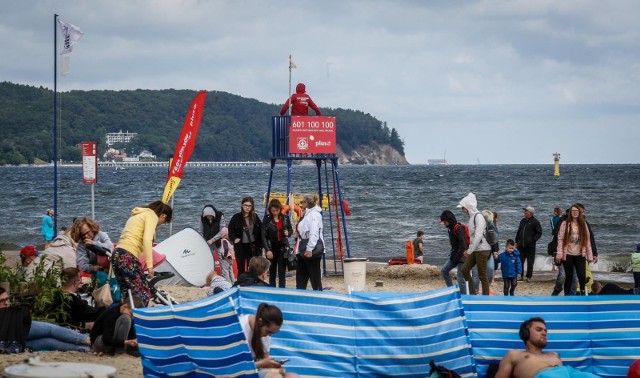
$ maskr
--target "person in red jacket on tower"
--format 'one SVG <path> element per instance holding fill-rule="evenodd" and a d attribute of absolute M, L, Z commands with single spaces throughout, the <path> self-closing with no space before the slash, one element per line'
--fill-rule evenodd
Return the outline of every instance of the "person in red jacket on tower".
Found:
<path fill-rule="evenodd" d="M 280 115 L 284 115 L 287 113 L 291 100 L 292 108 L 291 115 L 298 116 L 308 116 L 308 109 L 310 106 L 319 117 L 321 115 L 320 110 L 310 97 L 309 95 L 305 93 L 306 89 L 305 85 L 303 83 L 299 83 L 296 87 L 296 93 L 292 95 L 290 99 L 287 100 L 280 111 Z"/>

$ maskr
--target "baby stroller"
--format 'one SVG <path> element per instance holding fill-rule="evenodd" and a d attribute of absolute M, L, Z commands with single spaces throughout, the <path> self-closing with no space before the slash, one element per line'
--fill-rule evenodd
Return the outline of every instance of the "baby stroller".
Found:
<path fill-rule="evenodd" d="M 171 272 L 155 272 L 154 277 L 148 281 L 150 288 L 151 293 L 150 306 L 159 305 L 166 305 L 171 306 L 179 303 L 172 297 L 172 296 L 162 289 L 155 287 L 156 283 L 160 282 L 160 281 L 174 277 L 175 274 Z"/>

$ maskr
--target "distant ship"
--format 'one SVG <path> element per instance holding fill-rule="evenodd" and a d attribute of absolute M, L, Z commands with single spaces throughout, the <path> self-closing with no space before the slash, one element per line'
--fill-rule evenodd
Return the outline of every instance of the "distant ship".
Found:
<path fill-rule="evenodd" d="M 449 164 L 447 160 L 445 159 L 428 159 L 427 163 L 429 164 L 427 165 L 433 165 L 448 166 Z"/>

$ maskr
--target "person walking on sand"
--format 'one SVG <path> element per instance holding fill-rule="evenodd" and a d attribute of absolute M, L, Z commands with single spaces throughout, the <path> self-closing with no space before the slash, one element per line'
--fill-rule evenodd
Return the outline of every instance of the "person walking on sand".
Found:
<path fill-rule="evenodd" d="M 472 268 L 477 265 L 478 274 L 481 286 L 483 295 L 490 295 L 490 290 L 487 272 L 487 261 L 491 253 L 491 248 L 484 235 L 484 231 L 486 227 L 486 222 L 484 218 L 477 208 L 477 201 L 476 196 L 472 193 L 470 193 L 460 201 L 457 207 L 462 209 L 463 213 L 469 215 L 469 220 L 468 225 L 471 237 L 470 245 L 464 253 L 466 259 L 463 266 L 463 273 L 465 281 L 469 284 L 469 294 L 476 295 L 476 290 L 471 275 Z"/>
<path fill-rule="evenodd" d="M 317 116 L 319 116 L 322 114 L 317 106 L 306 92 L 305 84 L 299 82 L 296 87 L 296 93 L 292 95 L 284 104 L 280 112 L 280 116 L 285 115 L 291 105 L 291 115 L 296 116 L 307 116 L 309 106 L 314 111 Z"/>
<path fill-rule="evenodd" d="M 41 227 L 41 231 L 45 244 L 45 249 L 49 248 L 53 239 L 55 235 L 53 221 L 54 211 L 50 209 L 47 209 L 43 217 Z"/>
<path fill-rule="evenodd" d="M 504 296 L 514 296 L 517 285 L 517 276 L 522 273 L 522 267 L 519 252 L 515 247 L 515 241 L 511 239 L 508 239 L 505 244 L 505 251 L 498 256 L 498 260 L 501 266 L 501 270 L 503 279 L 503 292 Z"/>
<path fill-rule="evenodd" d="M 113 271 L 123 293 L 131 288 L 132 294 L 140 295 L 143 305 L 147 306 L 151 296 L 149 284 L 144 275 L 139 258 L 144 257 L 147 267 L 147 276 L 150 280 L 154 275 L 152 246 L 157 226 L 171 222 L 172 216 L 172 208 L 161 201 L 155 201 L 144 207 L 136 207 L 131 211 L 131 215 L 126 223 L 111 259 Z"/>
<path fill-rule="evenodd" d="M 599 376 L 589 373 L 580 371 L 570 366 L 564 366 L 557 352 L 544 352 L 543 350 L 547 344 L 547 328 L 544 319 L 540 317 L 532 317 L 521 324 L 519 331 L 519 335 L 521 339 L 525 344 L 525 350 L 510 350 L 502 359 L 495 377 L 500 378 L 555 378 L 559 377 L 576 378 L 596 378 Z"/>
<path fill-rule="evenodd" d="M 542 235 L 542 228 L 538 220 L 534 216 L 535 210 L 532 206 L 522 207 L 524 213 L 524 217 L 520 222 L 519 227 L 516 233 L 515 240 L 517 247 L 520 252 L 520 256 L 524 272 L 525 260 L 526 262 L 526 281 L 529 282 L 532 277 L 536 251 L 536 243 Z M 524 280 L 523 274 L 520 280 Z"/>
<path fill-rule="evenodd" d="M 463 265 L 465 260 L 464 253 L 468 247 L 465 226 L 457 222 L 454 213 L 446 209 L 440 216 L 440 223 L 444 225 L 447 230 L 451 247 L 449 258 L 445 264 L 441 267 L 441 273 L 447 287 L 453 286 L 453 285 L 450 275 L 450 271 L 457 267 L 457 273 L 456 273 L 459 289 L 463 295 L 466 294 L 466 286 L 462 271 Z"/>

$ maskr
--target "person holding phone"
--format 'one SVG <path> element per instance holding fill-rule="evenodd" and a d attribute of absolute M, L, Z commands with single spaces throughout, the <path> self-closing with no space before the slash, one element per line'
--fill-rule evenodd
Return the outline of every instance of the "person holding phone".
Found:
<path fill-rule="evenodd" d="M 283 366 L 289 359 L 278 360 L 274 359 L 269 353 L 271 342 L 271 336 L 279 331 L 283 323 L 283 316 L 281 310 L 276 306 L 265 303 L 261 303 L 258 307 L 255 315 L 242 315 L 239 317 L 241 325 L 247 339 L 259 373 L 260 378 L 276 378 L 280 377 L 291 378 L 299 377 L 299 375 L 294 373 L 286 373 Z"/>

